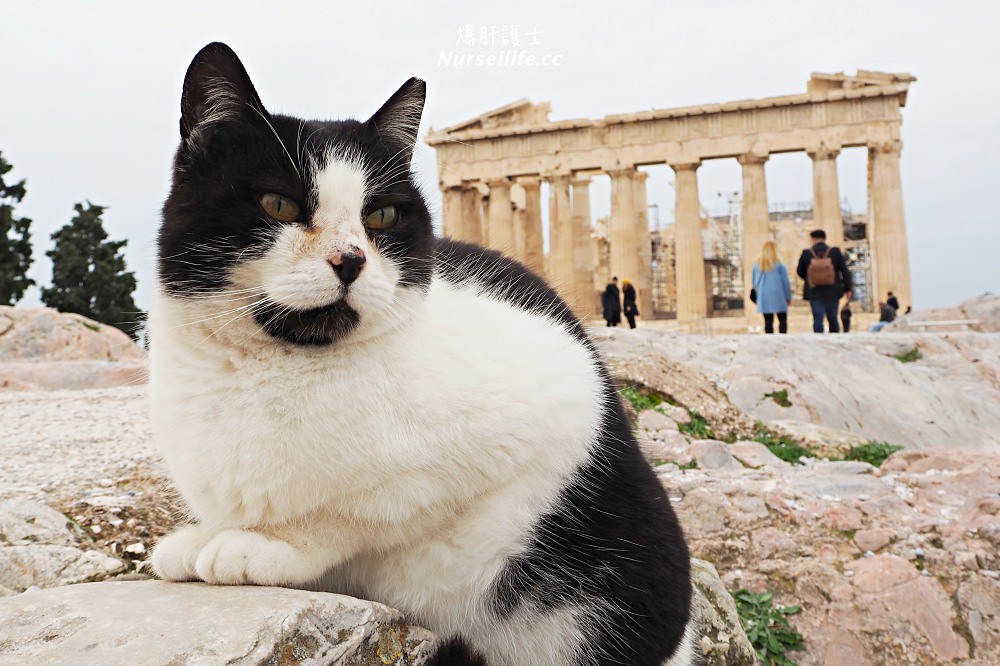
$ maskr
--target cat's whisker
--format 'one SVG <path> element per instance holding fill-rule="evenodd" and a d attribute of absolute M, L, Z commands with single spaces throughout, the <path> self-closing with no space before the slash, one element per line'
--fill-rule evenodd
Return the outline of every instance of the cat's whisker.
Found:
<path fill-rule="evenodd" d="M 284 143 L 280 137 L 266 114 L 254 104 L 246 104 L 263 119 L 280 145 L 289 162 L 301 180 L 302 175 L 295 160 L 293 160 Z"/>

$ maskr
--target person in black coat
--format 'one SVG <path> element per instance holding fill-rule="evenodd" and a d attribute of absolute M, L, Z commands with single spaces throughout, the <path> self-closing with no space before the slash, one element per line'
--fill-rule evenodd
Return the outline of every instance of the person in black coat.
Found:
<path fill-rule="evenodd" d="M 845 297 L 850 300 L 852 293 L 852 283 L 844 255 L 839 248 L 828 246 L 825 241 L 827 236 L 823 230 L 816 230 L 810 233 L 812 247 L 803 251 L 798 263 L 796 273 L 805 283 L 803 297 L 810 302 L 813 316 L 813 330 L 817 333 L 824 333 L 824 316 L 829 324 L 829 332 L 834 333 L 839 332 L 838 309 L 840 298 Z M 835 276 L 833 285 L 815 286 L 810 285 L 807 277 L 809 265 L 813 258 L 814 254 L 820 257 L 829 256 L 833 265 Z"/>
<path fill-rule="evenodd" d="M 624 311 L 625 316 L 628 320 L 630 329 L 636 328 L 635 318 L 639 313 L 637 306 L 637 298 L 636 291 L 633 285 L 627 279 L 623 281 L 622 291 Z"/>
<path fill-rule="evenodd" d="M 897 297 L 892 293 L 894 292 L 888 291 L 888 297 L 886 303 L 896 311 L 900 310 L 900 304 Z"/>
<path fill-rule="evenodd" d="M 603 317 L 606 321 L 608 327 L 620 325 L 621 320 L 621 306 L 620 293 L 617 284 L 617 277 L 613 277 L 602 294 L 602 301 Z"/>

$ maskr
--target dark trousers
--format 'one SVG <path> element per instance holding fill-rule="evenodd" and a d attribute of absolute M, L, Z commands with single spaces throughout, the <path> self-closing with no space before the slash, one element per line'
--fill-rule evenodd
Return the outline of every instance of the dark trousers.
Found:
<path fill-rule="evenodd" d="M 839 299 L 824 300 L 812 299 L 810 301 L 813 317 L 813 329 L 815 333 L 824 333 L 824 325 L 823 321 L 825 317 L 829 323 L 829 333 L 838 333 L 840 330 L 838 318 L 838 311 Z"/>
<path fill-rule="evenodd" d="M 763 313 L 764 323 L 764 332 L 768 334 L 773 334 L 774 330 L 774 321 L 775 313 Z M 779 312 L 776 313 L 779 325 L 779 333 L 786 334 L 788 330 L 787 316 L 787 312 Z"/>
<path fill-rule="evenodd" d="M 628 310 L 626 310 L 625 313 L 626 319 L 628 320 L 629 326 L 632 329 L 636 328 L 635 319 L 635 315 Z"/>

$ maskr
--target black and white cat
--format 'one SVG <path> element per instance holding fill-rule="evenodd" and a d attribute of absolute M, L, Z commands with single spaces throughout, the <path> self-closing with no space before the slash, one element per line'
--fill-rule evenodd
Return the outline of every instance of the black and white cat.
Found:
<path fill-rule="evenodd" d="M 162 579 L 300 587 L 352 594 L 394 606 L 449 640 L 434 659 L 440 665 L 566 666 L 691 664 L 694 658 L 688 551 L 668 498 L 638 450 L 614 387 L 584 330 L 556 294 L 522 266 L 489 250 L 433 237 L 429 212 L 409 170 L 425 96 L 424 82 L 410 79 L 368 121 L 303 121 L 266 111 L 237 55 L 218 42 L 202 49 L 188 69 L 183 89 L 180 142 L 159 238 L 158 291 L 151 318 L 151 400 L 156 441 L 196 522 L 163 538 L 153 552 L 153 568 Z"/>

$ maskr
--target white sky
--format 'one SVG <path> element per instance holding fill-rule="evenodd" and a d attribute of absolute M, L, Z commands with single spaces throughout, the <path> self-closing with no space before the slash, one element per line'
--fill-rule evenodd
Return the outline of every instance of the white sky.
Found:
<path fill-rule="evenodd" d="M 186 67 L 197 50 L 212 40 L 225 41 L 241 56 L 268 110 L 315 118 L 368 117 L 408 76 L 421 76 L 429 86 L 423 128 L 448 126 L 523 97 L 552 103 L 551 119 L 602 117 L 609 114 L 804 92 L 810 72 L 874 70 L 915 74 L 904 111 L 902 171 L 915 307 L 947 306 L 1000 286 L 1000 210 L 994 192 L 1000 148 L 1000 38 L 1000 7 L 990 2 L 918 2 L 702 1 L 541 3 L 512 0 L 479 9 L 468 2 L 324 2 L 176 1 L 169 2 L 4 0 L 0 14 L 0 151 L 15 168 L 6 178 L 27 180 L 28 196 L 15 212 L 33 219 L 35 258 L 32 275 L 42 286 L 50 282 L 49 235 L 70 220 L 74 203 L 86 200 L 106 206 L 105 227 L 112 239 L 128 239 L 127 262 L 139 280 L 136 303 L 148 309 L 153 291 L 155 236 L 176 145 L 180 88 Z M 811 165 L 805 153 L 773 156 L 766 166 L 770 203 L 812 199 Z M 442 52 L 494 54 L 519 48 L 501 43 L 516 25 L 521 48 L 536 56 L 561 55 L 558 66 L 457 67 L 440 64 Z M 740 190 L 740 172 L 735 160 L 708 162 L 698 171 L 701 203 L 711 211 L 726 205 L 718 193 Z M 846 149 L 838 161 L 841 189 L 855 211 L 865 208 L 865 153 Z M 648 184 L 650 203 L 658 203 L 663 224 L 672 221 L 671 171 L 655 167 Z M 436 213 L 440 207 L 433 150 L 423 147 L 415 160 Z M 606 215 L 610 206 L 608 188 L 598 181 L 591 189 L 593 216 Z M 471 25 L 476 40 L 495 29 L 495 46 L 459 44 L 459 28 Z M 22 303 L 37 304 L 37 288 Z"/>

